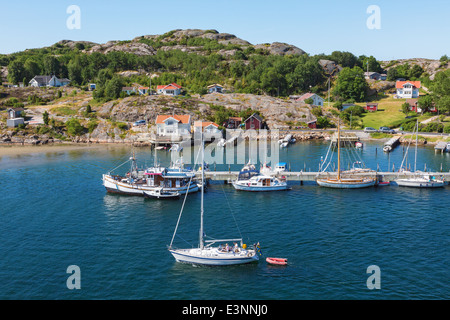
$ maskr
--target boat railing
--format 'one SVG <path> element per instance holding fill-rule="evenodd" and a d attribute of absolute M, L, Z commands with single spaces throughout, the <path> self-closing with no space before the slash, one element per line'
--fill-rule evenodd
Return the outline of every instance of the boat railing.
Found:
<path fill-rule="evenodd" d="M 222 243 L 231 242 L 229 243 L 236 242 L 240 242 L 242 248 L 243 240 L 244 239 L 240 238 L 238 239 L 221 239 L 205 240 L 204 242 L 209 244 L 205 246 L 208 247 L 214 244 L 215 243 L 221 242 Z"/>

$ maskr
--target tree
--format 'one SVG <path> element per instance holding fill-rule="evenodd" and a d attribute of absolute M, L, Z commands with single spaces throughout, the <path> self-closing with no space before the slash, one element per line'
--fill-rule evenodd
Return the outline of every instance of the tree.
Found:
<path fill-rule="evenodd" d="M 408 102 L 406 102 L 402 104 L 401 109 L 402 107 L 402 111 L 404 114 L 408 114 L 410 111 L 410 106 Z"/>
<path fill-rule="evenodd" d="M 115 99 L 119 98 L 123 85 L 123 79 L 117 76 L 115 76 L 110 80 L 108 81 L 105 87 L 105 91 L 104 94 L 107 99 Z"/>
<path fill-rule="evenodd" d="M 51 55 L 46 55 L 43 60 L 43 70 L 46 75 L 59 75 L 60 68 L 60 64 L 58 59 L 55 57 Z"/>
<path fill-rule="evenodd" d="M 8 66 L 8 80 L 13 83 L 17 84 L 21 81 L 22 81 L 25 76 L 25 70 L 22 63 L 17 60 L 13 60 L 15 61 L 10 62 Z"/>
<path fill-rule="evenodd" d="M 49 115 L 47 111 L 46 110 L 43 114 L 43 121 L 45 125 L 48 125 L 49 123 Z"/>
<path fill-rule="evenodd" d="M 365 101 L 366 93 L 369 87 L 364 76 L 364 72 L 360 67 L 349 68 L 347 67 L 342 69 L 338 76 L 334 90 L 334 94 L 342 98 L 343 101 L 351 100 L 352 99 L 357 102 Z"/>
<path fill-rule="evenodd" d="M 430 95 L 427 95 L 419 97 L 418 102 L 418 106 L 422 109 L 422 113 L 426 112 L 433 107 L 433 100 L 431 96 Z"/>
<path fill-rule="evenodd" d="M 382 72 L 382 69 L 380 64 L 376 59 L 375 57 L 371 56 L 369 57 L 365 57 L 362 61 L 362 67 L 366 72 L 368 67 L 369 72 Z"/>

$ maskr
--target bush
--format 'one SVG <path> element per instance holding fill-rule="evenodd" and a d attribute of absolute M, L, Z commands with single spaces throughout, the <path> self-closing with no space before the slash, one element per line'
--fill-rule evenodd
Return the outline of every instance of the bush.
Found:
<path fill-rule="evenodd" d="M 450 124 L 448 124 L 446 125 L 445 126 L 443 129 L 443 132 L 446 133 L 450 133 Z"/>
<path fill-rule="evenodd" d="M 85 129 L 80 123 L 78 119 L 72 118 L 66 122 L 66 126 L 67 132 L 70 136 L 79 136 L 83 134 L 84 134 Z"/>

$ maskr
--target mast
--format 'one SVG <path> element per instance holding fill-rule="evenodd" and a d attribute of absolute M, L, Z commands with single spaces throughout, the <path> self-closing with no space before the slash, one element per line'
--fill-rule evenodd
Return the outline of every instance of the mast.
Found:
<path fill-rule="evenodd" d="M 414 174 L 416 171 L 416 167 L 417 157 L 417 153 L 418 137 L 418 120 L 417 118 L 416 129 L 416 139 L 415 154 L 414 169 Z"/>
<path fill-rule="evenodd" d="M 338 141 L 337 139 L 338 143 L 338 167 L 337 180 L 340 181 L 340 170 L 341 172 L 340 163 L 340 118 L 338 118 Z"/>
<path fill-rule="evenodd" d="M 203 129 L 202 127 L 201 134 L 201 146 L 202 150 L 201 157 L 201 167 L 202 177 L 201 184 L 202 182 L 201 191 L 201 219 L 200 224 L 199 239 L 200 249 L 204 248 L 203 230 L 203 226 L 204 202 L 204 155 L 203 134 Z"/>

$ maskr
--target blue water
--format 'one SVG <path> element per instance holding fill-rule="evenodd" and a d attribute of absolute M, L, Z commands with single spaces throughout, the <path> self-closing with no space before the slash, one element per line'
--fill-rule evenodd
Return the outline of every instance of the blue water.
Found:
<path fill-rule="evenodd" d="M 239 237 L 241 232 L 246 244 L 261 243 L 264 258 L 257 264 L 221 268 L 199 267 L 176 263 L 167 250 L 180 212 L 182 201 L 157 201 L 134 197 L 107 194 L 101 184 L 101 175 L 129 157 L 130 147 L 116 146 L 11 156 L 0 156 L 0 299 L 301 299 L 450 299 L 449 254 L 450 222 L 450 187 L 432 190 L 410 189 L 393 186 L 356 190 L 339 190 L 320 188 L 312 183 L 302 185 L 294 182 L 289 192 L 259 193 L 236 192 L 232 186 L 213 182 L 205 195 L 205 233 L 213 237 Z M 321 155 L 326 155 L 328 144 L 312 142 L 293 145 L 280 153 L 280 160 L 288 162 L 293 170 L 317 170 Z M 178 247 L 195 246 L 198 238 L 200 193 L 188 196 L 175 243 Z M 382 143 L 367 143 L 360 155 L 369 168 L 384 170 L 400 166 L 403 154 L 402 146 L 389 155 L 382 153 Z M 418 168 L 450 171 L 450 154 L 435 155 L 433 148 L 425 146 L 418 149 Z M 66 271 L 69 265 L 78 265 L 81 271 L 81 290 L 69 290 L 65 282 L 70 275 Z M 369 265 L 378 265 L 381 271 L 381 289 L 368 290 L 366 283 Z M 263 260 L 267 256 L 285 257 L 290 261 L 287 267 L 270 266 Z M 136 149 L 136 158 L 152 163 L 152 153 L 146 149 Z M 160 162 L 167 164 L 169 159 L 166 153 L 160 153 Z M 216 170 L 228 170 L 226 165 L 218 165 Z"/>

